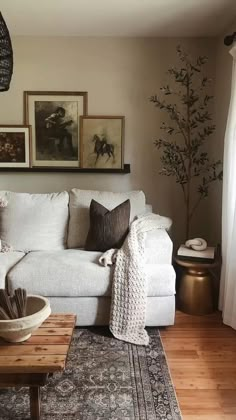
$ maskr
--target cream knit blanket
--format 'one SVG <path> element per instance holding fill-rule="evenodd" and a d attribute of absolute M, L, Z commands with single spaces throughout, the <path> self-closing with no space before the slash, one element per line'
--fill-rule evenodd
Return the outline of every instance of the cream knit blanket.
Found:
<path fill-rule="evenodd" d="M 148 345 L 149 341 L 149 337 L 145 329 L 147 293 L 147 284 L 145 272 L 145 236 L 148 231 L 159 229 L 169 229 L 172 221 L 168 218 L 149 213 L 138 218 L 131 224 L 129 233 L 121 249 L 117 250 L 111 249 L 104 253 L 99 260 L 100 264 L 105 265 L 110 265 L 115 262 L 113 278 L 111 302 L 110 325 L 110 330 L 115 337 L 121 340 L 140 345 Z"/>

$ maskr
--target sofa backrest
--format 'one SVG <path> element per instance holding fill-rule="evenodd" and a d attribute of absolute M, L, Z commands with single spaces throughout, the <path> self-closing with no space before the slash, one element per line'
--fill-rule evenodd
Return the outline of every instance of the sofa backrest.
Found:
<path fill-rule="evenodd" d="M 58 250 L 66 248 L 67 239 L 68 217 L 68 209 L 69 195 L 66 191 L 58 193 L 44 194 L 38 194 L 18 193 L 6 191 L 0 191 L 0 197 L 4 198 L 9 202 L 6 208 L 0 208 L 0 237 L 7 245 L 12 246 L 13 250 L 26 252 L 40 250 Z"/>
<path fill-rule="evenodd" d="M 66 191 L 58 193 L 39 194 L 19 193 L 7 191 L 0 191 L 0 197 L 5 198 L 9 204 L 4 208 L 0 208 L 0 238 L 3 244 L 6 244 L 12 247 L 14 251 L 18 251 L 29 252 L 29 251 L 58 250 L 66 248 L 84 248 L 89 228 L 89 209 L 92 198 L 111 210 L 126 200 L 130 198 L 131 208 L 130 222 L 136 216 L 151 210 L 145 203 L 145 194 L 141 191 L 133 191 L 122 193 L 73 189 L 68 193 Z"/>
<path fill-rule="evenodd" d="M 89 209 L 92 198 L 110 210 L 111 210 L 126 200 L 130 198 L 131 208 L 130 222 L 134 219 L 134 217 L 145 212 L 145 194 L 141 191 L 133 191 L 121 193 L 87 190 L 73 189 L 70 191 L 69 208 L 69 215 L 68 242 L 68 248 L 82 248 L 84 247 L 89 228 Z"/>

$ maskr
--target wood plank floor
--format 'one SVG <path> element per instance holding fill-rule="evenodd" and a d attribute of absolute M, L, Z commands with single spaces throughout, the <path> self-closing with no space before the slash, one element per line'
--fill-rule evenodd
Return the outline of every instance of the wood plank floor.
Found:
<path fill-rule="evenodd" d="M 222 322 L 220 312 L 205 316 L 192 316 L 178 312 L 176 314 L 176 322 L 174 326 L 161 330 L 161 336 L 166 353 L 169 367 L 184 420 L 236 420 L 236 331 L 226 326 Z"/>

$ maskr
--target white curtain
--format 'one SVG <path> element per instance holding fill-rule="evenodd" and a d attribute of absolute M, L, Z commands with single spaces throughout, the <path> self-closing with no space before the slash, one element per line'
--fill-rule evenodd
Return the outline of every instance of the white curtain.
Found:
<path fill-rule="evenodd" d="M 232 78 L 231 97 L 227 123 L 225 137 L 224 149 L 223 180 L 223 203 L 222 226 L 222 266 L 220 292 L 220 300 L 219 305 L 223 312 L 223 322 L 228 325 L 236 329 L 236 45 L 235 43 L 230 52 L 233 58 L 233 69 Z"/>

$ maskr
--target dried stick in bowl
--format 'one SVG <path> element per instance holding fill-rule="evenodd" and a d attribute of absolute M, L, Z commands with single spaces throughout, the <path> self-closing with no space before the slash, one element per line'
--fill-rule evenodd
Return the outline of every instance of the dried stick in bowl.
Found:
<path fill-rule="evenodd" d="M 9 320 L 10 318 L 9 317 L 2 307 L 0 307 L 0 320 Z"/>
<path fill-rule="evenodd" d="M 14 296 L 19 318 L 27 316 L 26 315 L 26 304 L 27 300 L 26 291 L 27 290 L 19 288 L 15 290 L 15 296 Z"/>
<path fill-rule="evenodd" d="M 4 311 L 9 317 L 11 319 L 15 319 L 15 315 L 16 315 L 13 308 L 9 297 L 5 289 L 0 289 L 0 305 Z"/>

